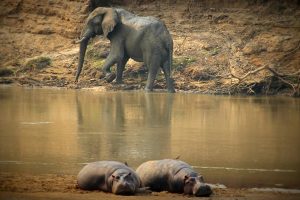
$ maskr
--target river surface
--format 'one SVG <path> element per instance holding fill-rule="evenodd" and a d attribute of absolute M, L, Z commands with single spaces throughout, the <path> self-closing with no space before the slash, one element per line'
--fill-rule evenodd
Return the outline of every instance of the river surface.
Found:
<path fill-rule="evenodd" d="M 76 174 L 86 163 L 101 160 L 115 160 L 126 162 L 135 169 L 143 162 L 148 160 L 180 157 L 180 159 L 190 164 L 199 172 L 204 175 L 206 182 L 223 184 L 230 187 L 275 187 L 300 189 L 300 99 L 277 97 L 244 97 L 210 96 L 194 94 L 176 94 L 131 92 L 103 92 L 87 90 L 47 89 L 29 89 L 17 87 L 0 86 L 0 172 L 56 174 Z"/>

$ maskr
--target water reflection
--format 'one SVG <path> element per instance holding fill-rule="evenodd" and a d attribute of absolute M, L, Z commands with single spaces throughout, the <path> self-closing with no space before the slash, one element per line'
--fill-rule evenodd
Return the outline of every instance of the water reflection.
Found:
<path fill-rule="evenodd" d="M 100 157 L 106 159 L 112 159 L 112 157 L 138 165 L 143 160 L 147 160 L 149 157 L 154 158 L 158 158 L 164 154 L 166 158 L 170 153 L 170 142 L 171 110 L 173 102 L 173 95 L 138 93 L 115 93 L 105 94 L 83 93 L 76 96 L 78 119 L 78 132 L 80 135 L 79 140 L 80 148 L 89 153 L 91 158 Z M 156 140 L 158 136 L 164 139 Z"/>
<path fill-rule="evenodd" d="M 9 87 L 0 87 L 0 170 L 6 172 L 55 173 L 65 173 L 76 174 L 84 163 L 99 160 L 114 160 L 127 161 L 131 166 L 136 167 L 146 160 L 179 157 L 195 166 L 196 170 L 201 171 L 209 182 L 226 184 L 233 186 L 272 186 L 280 184 L 284 187 L 300 188 L 300 160 L 299 156 L 300 148 L 300 103 L 299 99 L 276 97 L 269 98 L 263 97 L 252 98 L 238 97 L 207 96 L 191 94 L 169 94 L 134 92 L 101 93 L 94 91 L 58 90 L 42 89 L 29 89 Z"/>

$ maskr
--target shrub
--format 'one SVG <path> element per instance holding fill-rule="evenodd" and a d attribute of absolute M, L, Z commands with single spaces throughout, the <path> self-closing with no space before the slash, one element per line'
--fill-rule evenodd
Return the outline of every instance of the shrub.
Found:
<path fill-rule="evenodd" d="M 33 59 L 32 59 L 28 61 L 25 65 L 23 69 L 26 70 L 36 70 L 34 69 L 40 70 L 45 68 L 51 65 L 51 59 L 48 57 L 38 57 Z"/>

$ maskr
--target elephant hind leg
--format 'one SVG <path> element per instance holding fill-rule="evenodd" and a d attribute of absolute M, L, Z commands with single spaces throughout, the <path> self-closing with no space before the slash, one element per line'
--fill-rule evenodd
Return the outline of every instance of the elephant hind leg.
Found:
<path fill-rule="evenodd" d="M 159 69 L 161 65 L 160 58 L 159 56 L 152 56 L 147 63 L 148 71 L 148 76 L 146 85 L 145 90 L 148 91 L 153 91 L 154 83 L 158 70 Z"/>
<path fill-rule="evenodd" d="M 170 64 L 169 62 L 165 62 L 163 65 L 163 67 L 162 67 L 166 81 L 167 89 L 169 93 L 175 93 L 174 84 L 174 80 L 175 79 L 171 78 L 171 71 Z"/>
<path fill-rule="evenodd" d="M 172 78 L 171 77 L 170 65 L 169 62 L 165 62 L 167 63 L 164 63 L 163 68 L 162 66 L 163 70 L 167 84 L 167 88 L 168 92 L 173 93 L 175 92 L 174 85 L 174 79 Z"/>

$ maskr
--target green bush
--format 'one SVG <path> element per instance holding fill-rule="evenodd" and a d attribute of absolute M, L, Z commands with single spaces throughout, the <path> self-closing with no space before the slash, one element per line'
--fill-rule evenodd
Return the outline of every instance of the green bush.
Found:
<path fill-rule="evenodd" d="M 36 70 L 34 69 L 40 70 L 45 68 L 51 65 L 51 59 L 48 57 L 39 57 L 32 59 L 27 62 L 24 67 L 24 70 Z"/>
<path fill-rule="evenodd" d="M 181 71 L 182 70 L 187 66 L 195 62 L 196 62 L 196 58 L 188 57 L 175 57 L 177 58 L 173 58 L 173 64 L 172 68 L 175 70 Z"/>

